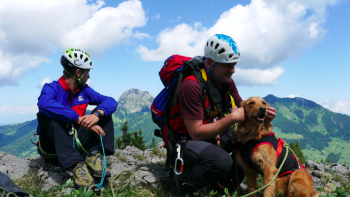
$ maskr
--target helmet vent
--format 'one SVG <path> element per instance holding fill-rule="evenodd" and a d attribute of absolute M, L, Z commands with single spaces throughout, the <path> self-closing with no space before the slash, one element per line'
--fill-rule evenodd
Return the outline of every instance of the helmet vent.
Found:
<path fill-rule="evenodd" d="M 213 41 L 211 41 L 211 48 L 213 45 Z"/>
<path fill-rule="evenodd" d="M 80 59 L 83 59 L 83 54 L 80 54 Z"/>
<path fill-rule="evenodd" d="M 67 55 L 71 58 L 72 58 L 71 54 Z"/>
<path fill-rule="evenodd" d="M 230 60 L 233 56 L 233 54 L 230 54 L 229 57 Z"/>
<path fill-rule="evenodd" d="M 221 54 L 225 52 L 225 49 L 223 48 L 219 50 L 221 51 L 218 52 L 218 54 Z"/>
<path fill-rule="evenodd" d="M 207 42 L 206 44 L 208 48 L 209 44 L 209 43 Z"/>
<path fill-rule="evenodd" d="M 218 42 L 215 46 L 215 51 L 219 46 Z"/>
<path fill-rule="evenodd" d="M 92 66 L 92 62 L 90 62 L 90 66 Z"/>
<path fill-rule="evenodd" d="M 77 53 L 74 53 L 74 57 L 77 58 Z"/>
<path fill-rule="evenodd" d="M 84 63 L 88 61 L 88 58 L 85 58 Z"/>

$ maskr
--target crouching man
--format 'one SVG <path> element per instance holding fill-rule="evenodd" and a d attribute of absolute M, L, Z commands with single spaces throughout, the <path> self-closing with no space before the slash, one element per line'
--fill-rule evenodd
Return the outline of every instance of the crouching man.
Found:
<path fill-rule="evenodd" d="M 65 51 L 61 58 L 61 63 L 64 69 L 63 76 L 56 81 L 44 85 L 38 100 L 39 113 L 37 115 L 39 124 L 37 132 L 40 136 L 38 147 L 39 154 L 46 158 L 56 158 L 62 170 L 73 170 L 74 185 L 76 188 L 83 187 L 89 187 L 95 183 L 93 177 L 101 177 L 102 175 L 104 162 L 103 157 L 103 148 L 106 156 L 114 154 L 114 129 L 111 115 L 117 109 L 117 103 L 115 99 L 99 94 L 86 84 L 87 80 L 90 78 L 89 73 L 93 67 L 92 60 L 89 54 L 83 50 L 71 48 Z M 85 115 L 88 104 L 97 106 L 90 115 Z M 106 177 L 111 176 L 110 172 L 106 171 Z M 102 137 L 103 147 L 101 141 L 100 134 Z"/>

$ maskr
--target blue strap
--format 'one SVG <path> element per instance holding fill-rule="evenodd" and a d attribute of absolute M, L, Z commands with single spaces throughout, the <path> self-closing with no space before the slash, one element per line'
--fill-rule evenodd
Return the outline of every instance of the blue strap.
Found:
<path fill-rule="evenodd" d="M 103 167 L 103 171 L 101 181 L 97 186 L 97 189 L 101 190 L 100 189 L 102 188 L 102 184 L 103 184 L 106 172 L 106 162 L 107 164 L 106 160 L 104 148 L 102 139 L 102 135 L 100 133 L 101 144 L 103 152 L 104 163 Z"/>
<path fill-rule="evenodd" d="M 215 62 L 210 69 L 209 71 L 206 67 L 204 67 L 210 76 L 211 78 L 215 80 L 213 76 L 211 71 L 216 64 L 216 62 Z"/>

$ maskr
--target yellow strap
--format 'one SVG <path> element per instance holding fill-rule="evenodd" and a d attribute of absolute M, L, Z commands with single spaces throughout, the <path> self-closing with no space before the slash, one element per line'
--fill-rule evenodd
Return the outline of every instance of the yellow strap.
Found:
<path fill-rule="evenodd" d="M 81 149 L 85 152 L 83 153 L 89 153 L 89 152 L 85 150 L 77 136 L 77 131 L 74 127 L 74 135 L 78 149 L 78 150 Z"/>
<path fill-rule="evenodd" d="M 55 158 L 56 156 L 56 154 L 50 154 L 46 152 L 42 149 L 40 141 L 39 142 L 39 150 L 42 155 L 46 158 Z"/>
<path fill-rule="evenodd" d="M 201 74 L 202 72 L 202 77 L 205 82 L 207 81 L 207 77 L 206 72 L 203 67 L 202 69 L 200 69 Z"/>

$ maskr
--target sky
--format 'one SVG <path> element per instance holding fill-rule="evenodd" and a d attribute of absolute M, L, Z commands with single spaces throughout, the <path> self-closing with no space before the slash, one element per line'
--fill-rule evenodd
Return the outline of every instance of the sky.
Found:
<path fill-rule="evenodd" d="M 34 119 L 38 111 L 37 101 L 43 85 L 61 77 L 63 69 L 59 62 L 64 51 L 69 48 L 81 48 L 91 55 L 94 67 L 90 73 L 89 85 L 97 92 L 118 99 L 125 90 L 132 88 L 148 91 L 155 97 L 163 88 L 158 73 L 165 59 L 174 54 L 178 54 L 191 57 L 204 54 L 204 44 L 209 37 L 219 33 L 231 36 L 236 42 L 241 52 L 241 58 L 232 77 L 242 98 L 246 99 L 252 96 L 265 96 L 272 94 L 278 97 L 301 97 L 318 103 L 335 112 L 350 115 L 350 93 L 349 89 L 350 59 L 350 28 L 349 24 L 350 14 L 350 0 L 251 0 L 190 1 L 132 0 L 127 1 L 111 0 L 31 0 L 14 0 L 10 1 L 0 0 L 0 125 L 19 123 Z"/>

